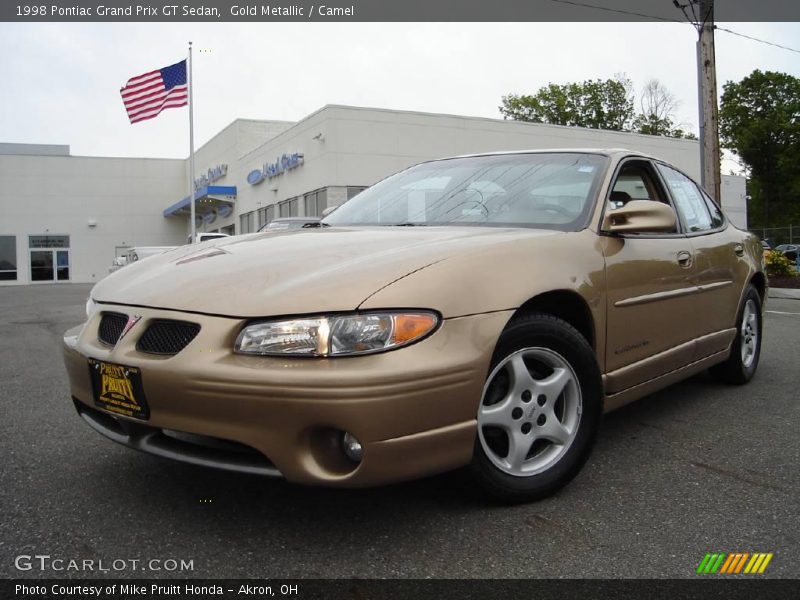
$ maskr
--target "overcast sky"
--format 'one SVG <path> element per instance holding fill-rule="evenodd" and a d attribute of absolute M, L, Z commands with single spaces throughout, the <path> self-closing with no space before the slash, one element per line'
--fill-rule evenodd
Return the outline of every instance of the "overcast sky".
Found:
<path fill-rule="evenodd" d="M 628 74 L 639 91 L 649 78 L 658 78 L 679 98 L 678 120 L 696 132 L 697 118 L 695 31 L 691 26 L 671 23 L 566 23 L 443 23 L 63 24 L 0 24 L 0 142 L 69 144 L 73 155 L 175 157 L 188 155 L 187 108 L 167 110 L 155 119 L 129 125 L 118 90 L 132 76 L 184 59 L 188 40 L 194 41 L 195 137 L 197 148 L 235 118 L 297 120 L 327 104 L 342 104 L 499 118 L 500 97 L 509 93 L 531 93 L 550 82 L 561 83 Z M 718 84 L 743 78 L 754 69 L 783 71 L 800 77 L 800 55 L 718 31 L 717 38 Z M 739 32 L 793 47 L 800 46 L 800 23 L 736 23 L 720 25 Z"/>

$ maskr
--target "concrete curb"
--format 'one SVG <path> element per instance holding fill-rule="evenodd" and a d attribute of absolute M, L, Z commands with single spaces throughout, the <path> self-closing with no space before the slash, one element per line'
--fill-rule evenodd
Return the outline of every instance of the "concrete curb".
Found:
<path fill-rule="evenodd" d="M 800 300 L 800 289 L 774 288 L 769 288 L 768 294 L 768 298 L 785 299 L 793 299 Z"/>

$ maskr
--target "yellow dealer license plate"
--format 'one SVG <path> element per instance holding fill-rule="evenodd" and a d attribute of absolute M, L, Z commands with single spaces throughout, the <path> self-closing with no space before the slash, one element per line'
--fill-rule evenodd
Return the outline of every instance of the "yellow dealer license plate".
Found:
<path fill-rule="evenodd" d="M 93 389 L 95 405 L 105 410 L 129 417 L 145 420 L 149 419 L 149 409 L 146 402 L 142 386 L 141 372 L 139 368 L 110 363 L 90 358 L 88 358 L 89 368 Z"/>

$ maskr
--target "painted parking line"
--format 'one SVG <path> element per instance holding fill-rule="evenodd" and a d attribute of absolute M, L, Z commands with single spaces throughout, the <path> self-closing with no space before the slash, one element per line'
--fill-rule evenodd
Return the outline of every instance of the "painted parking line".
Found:
<path fill-rule="evenodd" d="M 800 313 L 796 312 L 775 311 L 766 310 L 765 313 L 772 314 L 791 315 L 800 316 Z"/>

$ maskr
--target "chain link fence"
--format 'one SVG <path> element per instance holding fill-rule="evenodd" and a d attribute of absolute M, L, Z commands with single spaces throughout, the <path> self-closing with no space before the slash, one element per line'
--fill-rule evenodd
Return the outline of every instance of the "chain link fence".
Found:
<path fill-rule="evenodd" d="M 748 230 L 753 233 L 763 240 L 768 241 L 772 247 L 782 244 L 800 244 L 800 224 L 796 225 L 789 225 L 785 227 L 759 228 L 752 228 Z"/>

